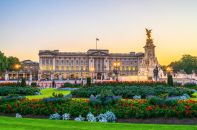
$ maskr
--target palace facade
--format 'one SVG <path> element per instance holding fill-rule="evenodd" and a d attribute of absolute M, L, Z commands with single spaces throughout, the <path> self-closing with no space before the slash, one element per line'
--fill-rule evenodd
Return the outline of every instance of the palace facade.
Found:
<path fill-rule="evenodd" d="M 137 53 L 133 52 L 127 53 L 110 53 L 109 50 L 99 49 L 90 49 L 86 52 L 61 52 L 58 50 L 40 50 L 39 53 L 39 79 L 47 79 L 51 80 L 56 79 L 81 78 L 86 78 L 84 77 L 90 76 L 96 79 L 109 79 L 117 75 L 121 76 L 140 75 L 144 75 L 149 73 L 149 78 L 153 72 L 148 72 L 152 69 L 158 64 L 157 60 L 155 56 L 155 47 L 152 40 L 149 36 L 144 47 L 146 53 Z M 116 66 L 118 62 L 118 66 Z"/>
<path fill-rule="evenodd" d="M 39 70 L 40 75 L 40 79 L 55 79 L 80 78 L 84 78 L 88 76 L 95 77 L 93 78 L 100 79 L 107 79 L 111 77 L 113 77 L 113 71 L 115 68 L 112 63 L 119 61 L 120 63 L 118 70 L 119 75 L 136 75 L 138 72 L 138 68 L 144 56 L 144 53 L 137 53 L 133 52 L 127 53 L 109 53 L 109 50 L 93 49 L 91 49 L 86 52 L 59 52 L 59 50 L 43 50 L 39 51 L 39 60 L 40 72 Z"/>

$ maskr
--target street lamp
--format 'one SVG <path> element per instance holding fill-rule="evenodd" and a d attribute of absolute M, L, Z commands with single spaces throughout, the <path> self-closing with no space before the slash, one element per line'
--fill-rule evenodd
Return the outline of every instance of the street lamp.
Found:
<path fill-rule="evenodd" d="M 173 68 L 171 67 L 167 67 L 166 70 L 167 73 L 170 74 L 173 72 Z"/>
<path fill-rule="evenodd" d="M 113 62 L 114 72 L 116 75 L 116 79 L 117 77 L 116 81 L 118 81 L 118 70 L 120 66 L 121 62 L 120 64 L 120 61 L 115 60 L 117 61 Z"/>
<path fill-rule="evenodd" d="M 167 81 L 168 85 L 174 86 L 173 85 L 173 79 L 172 75 L 173 69 L 172 67 L 168 67 L 166 68 L 167 76 Z"/>
<path fill-rule="evenodd" d="M 19 72 L 18 72 L 21 67 L 21 65 L 20 64 L 16 64 L 15 63 L 14 68 L 17 72 L 17 78 L 19 81 Z"/>
<path fill-rule="evenodd" d="M 93 79 L 94 67 L 92 67 L 91 66 L 90 71 L 92 75 L 92 81 Z"/>

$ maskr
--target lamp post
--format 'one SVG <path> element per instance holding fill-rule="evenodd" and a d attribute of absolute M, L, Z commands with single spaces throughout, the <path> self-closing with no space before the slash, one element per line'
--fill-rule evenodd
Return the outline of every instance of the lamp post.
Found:
<path fill-rule="evenodd" d="M 173 69 L 172 67 L 168 67 L 166 68 L 167 76 L 167 81 L 168 85 L 174 86 L 173 85 L 173 79 L 172 75 Z"/>
<path fill-rule="evenodd" d="M 166 70 L 167 74 L 171 74 L 173 72 L 173 68 L 171 67 L 167 67 Z"/>
<path fill-rule="evenodd" d="M 93 79 L 94 67 L 92 67 L 91 66 L 90 71 L 92 75 L 91 76 L 93 82 Z"/>
<path fill-rule="evenodd" d="M 120 61 L 115 60 L 117 61 L 113 62 L 114 72 L 116 76 L 116 81 L 118 81 L 118 70 L 120 66 Z"/>
<path fill-rule="evenodd" d="M 21 67 L 21 65 L 20 64 L 16 64 L 15 63 L 14 68 L 17 72 L 17 80 L 19 80 L 19 70 Z"/>

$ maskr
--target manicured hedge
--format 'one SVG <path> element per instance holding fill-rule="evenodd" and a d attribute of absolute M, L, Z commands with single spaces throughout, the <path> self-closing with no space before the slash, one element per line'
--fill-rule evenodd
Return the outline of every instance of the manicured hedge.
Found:
<path fill-rule="evenodd" d="M 70 100 L 58 99 L 52 100 L 52 99 L 45 101 L 47 100 L 29 100 L 25 99 L 27 100 L 20 100 L 13 102 L 9 102 L 1 104 L 0 105 L 0 112 L 5 113 L 19 113 L 23 115 L 29 114 L 34 115 L 44 115 L 48 116 L 56 112 L 60 114 L 69 113 L 72 117 L 76 117 L 80 115 L 85 116 L 90 112 L 94 114 L 95 115 L 97 115 L 101 113 L 105 113 L 107 111 L 112 111 L 119 118 L 142 118 L 163 117 L 177 117 L 182 118 L 189 117 L 193 117 L 197 118 L 197 102 L 192 100 L 183 100 L 175 101 L 172 103 L 165 101 L 164 100 L 164 104 L 157 104 L 157 101 L 142 99 L 144 100 L 133 100 L 135 99 L 122 100 L 112 105 L 98 105 L 94 106 L 90 105 L 89 101 L 87 100 Z"/>
<path fill-rule="evenodd" d="M 167 85 L 167 83 L 163 81 L 156 81 L 158 82 L 152 81 L 104 81 L 102 82 L 97 82 L 94 84 L 91 85 L 94 86 L 152 86 L 163 85 Z"/>
<path fill-rule="evenodd" d="M 39 92 L 39 89 L 38 88 L 28 87 L 13 87 L 7 86 L 9 87 L 0 87 L 0 96 L 5 96 L 18 94 L 19 95 L 35 95 L 36 92 Z"/>
<path fill-rule="evenodd" d="M 122 96 L 124 98 L 134 98 L 132 97 L 136 95 L 140 95 L 143 97 L 141 98 L 146 98 L 148 96 L 158 96 L 162 94 L 168 94 L 168 96 L 179 96 L 184 94 L 188 94 L 189 95 L 193 94 L 193 92 L 191 89 L 180 87 L 174 87 L 159 85 L 153 87 L 147 86 L 101 86 L 87 87 L 81 88 L 77 90 L 75 90 L 71 92 L 74 97 L 90 97 L 91 94 L 95 95 L 100 94 L 102 90 L 110 90 L 112 91 L 114 95 L 118 96 Z"/>
<path fill-rule="evenodd" d="M 63 88 L 77 88 L 81 86 L 81 84 L 73 84 L 66 82 L 66 84 L 65 82 L 63 86 L 60 87 Z"/>
<path fill-rule="evenodd" d="M 4 83 L 0 83 L 0 87 L 10 86 L 11 87 L 16 87 L 20 86 L 20 83 L 14 83 L 10 82 L 6 82 Z"/>

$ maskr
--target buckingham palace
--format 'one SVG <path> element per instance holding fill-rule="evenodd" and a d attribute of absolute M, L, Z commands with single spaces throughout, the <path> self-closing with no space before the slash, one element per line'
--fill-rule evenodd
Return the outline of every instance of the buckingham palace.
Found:
<path fill-rule="evenodd" d="M 118 61 L 120 62 L 119 73 L 121 75 L 136 75 L 138 72 L 138 67 L 142 60 L 145 54 L 141 53 L 137 53 L 133 52 L 127 53 L 109 53 L 109 50 L 93 49 L 91 49 L 86 52 L 59 52 L 59 50 L 52 50 L 54 51 L 47 50 L 43 50 L 39 51 L 39 54 L 40 72 L 42 76 L 41 78 L 61 79 L 74 78 L 83 78 L 88 76 L 92 76 L 93 78 L 100 79 L 106 79 L 110 77 L 112 77 L 114 68 L 114 63 Z"/>
<path fill-rule="evenodd" d="M 120 76 L 143 75 L 141 74 L 150 73 L 148 70 L 153 69 L 158 63 L 155 54 L 155 46 L 150 36 L 147 36 L 146 43 L 144 47 L 145 53 L 138 52 L 138 53 L 134 52 L 124 53 L 111 53 L 106 49 L 90 49 L 85 52 L 61 52 L 58 50 L 39 50 L 39 79 L 46 79 L 50 80 L 57 79 L 84 78 L 89 76 L 97 80 L 108 79 L 113 78 L 116 73 Z"/>

